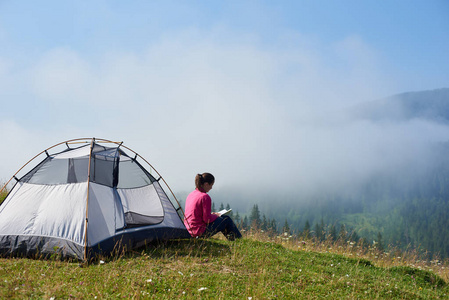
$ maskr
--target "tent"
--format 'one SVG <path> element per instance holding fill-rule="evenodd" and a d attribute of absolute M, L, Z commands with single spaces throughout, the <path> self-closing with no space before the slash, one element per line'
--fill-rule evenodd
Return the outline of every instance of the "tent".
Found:
<path fill-rule="evenodd" d="M 0 255 L 21 255 L 25 256 L 40 255 L 48 256 L 54 254 L 86 260 L 96 253 L 106 254 L 142 246 L 151 241 L 184 238 L 190 237 L 181 219 L 183 212 L 179 203 L 165 181 L 153 167 L 138 154 L 121 143 L 102 139 L 72 139 L 55 145 L 43 151 L 32 159 L 13 176 L 16 182 L 0 207 Z M 37 158 L 45 156 L 40 162 L 19 178 L 16 175 Z M 171 193 L 170 199 L 161 186 L 169 189 Z M 173 205 L 172 201 L 176 203 L 178 209 Z M 148 165 L 146 170 L 143 164 Z"/>

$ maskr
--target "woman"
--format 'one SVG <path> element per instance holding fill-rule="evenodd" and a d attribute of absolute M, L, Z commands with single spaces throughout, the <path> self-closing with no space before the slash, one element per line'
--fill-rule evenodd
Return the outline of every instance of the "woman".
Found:
<path fill-rule="evenodd" d="M 202 174 L 196 174 L 195 181 L 196 189 L 188 195 L 187 199 L 186 199 L 184 224 L 189 232 L 193 237 L 197 237 L 201 236 L 208 237 L 212 236 L 219 232 L 222 232 L 228 240 L 233 240 L 236 238 L 241 238 L 242 236 L 232 219 L 228 216 L 221 216 L 217 213 L 211 213 L 211 197 L 207 194 L 213 187 L 215 179 L 213 175 L 209 173 L 204 173 Z"/>

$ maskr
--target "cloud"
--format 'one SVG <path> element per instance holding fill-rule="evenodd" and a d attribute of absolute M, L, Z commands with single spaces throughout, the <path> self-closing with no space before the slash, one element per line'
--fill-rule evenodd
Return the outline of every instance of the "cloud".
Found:
<path fill-rule="evenodd" d="M 35 64 L 22 71 L 25 88 L 38 99 L 40 104 L 53 112 L 46 121 L 54 124 L 47 130 L 39 130 L 44 124 L 35 122 L 34 126 L 19 127 L 13 115 L 2 121 L 2 136 L 8 141 L 0 172 L 3 177 L 14 163 L 7 157 L 16 157 L 19 164 L 35 152 L 25 146 L 31 144 L 41 150 L 60 141 L 81 136 L 121 140 L 152 163 L 177 192 L 192 189 L 194 174 L 207 171 L 216 174 L 218 186 L 261 191 L 280 189 L 289 191 L 344 188 L 376 172 L 393 169 L 405 164 L 426 153 L 429 142 L 447 139 L 445 126 L 417 120 L 404 123 L 385 123 L 352 119 L 345 111 L 355 103 L 384 96 L 394 83 L 384 80 L 382 58 L 359 37 L 352 36 L 328 45 L 317 45 L 300 35 L 280 39 L 277 45 L 265 45 L 252 38 L 247 41 L 240 35 L 219 28 L 211 31 L 190 30 L 172 33 L 152 42 L 144 52 L 107 52 L 99 59 L 68 48 L 52 49 L 37 59 Z"/>
<path fill-rule="evenodd" d="M 46 141 L 40 141 L 40 139 L 37 135 L 33 134 L 32 130 L 26 129 L 14 122 L 9 120 L 0 120 L 0 135 L 2 139 L 2 157 L 0 165 L 0 185 L 8 180 L 30 159 L 35 155 L 46 148 L 41 143 Z M 36 134 L 38 131 L 34 131 Z"/>
<path fill-rule="evenodd" d="M 43 100 L 55 103 L 59 103 L 63 101 L 68 104 L 76 101 L 83 101 L 86 97 L 85 91 L 89 91 L 92 80 L 91 76 L 92 72 L 89 70 L 89 66 L 87 62 L 81 58 L 79 54 L 72 50 L 63 48 L 59 48 L 51 50 L 43 55 L 31 71 L 32 76 L 30 83 L 35 95 Z"/>

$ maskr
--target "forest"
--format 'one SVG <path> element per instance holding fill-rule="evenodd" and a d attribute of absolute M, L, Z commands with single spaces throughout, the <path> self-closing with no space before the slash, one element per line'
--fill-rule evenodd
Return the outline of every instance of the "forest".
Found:
<path fill-rule="evenodd" d="M 448 161 L 440 166 L 439 171 L 427 177 L 417 178 L 415 183 L 405 190 L 397 191 L 391 181 L 379 179 L 371 181 L 366 187 L 365 193 L 346 198 L 338 197 L 316 198 L 306 203 L 273 209 L 265 201 L 261 204 L 254 203 L 250 210 L 243 213 L 235 211 L 232 216 L 242 229 L 256 228 L 278 234 L 284 233 L 313 236 L 320 240 L 329 239 L 336 240 L 341 238 L 356 242 L 361 238 L 365 239 L 368 244 L 377 244 L 380 248 L 396 247 L 403 250 L 412 248 L 419 250 L 428 258 L 449 258 L 449 183 Z M 221 202 L 220 209 L 225 207 Z M 225 208 L 231 208 L 228 203 Z"/>
<path fill-rule="evenodd" d="M 242 200 L 230 203 L 241 211 L 234 210 L 234 216 L 242 228 L 257 227 L 278 233 L 282 233 L 287 230 L 293 234 L 309 234 L 320 239 L 327 238 L 335 239 L 340 236 L 355 240 L 362 238 L 371 243 L 380 243 L 387 248 L 391 246 L 403 249 L 418 249 L 428 257 L 449 258 L 449 142 L 437 142 L 429 146 L 428 157 L 416 157 L 415 162 L 389 173 L 374 173 L 355 189 L 337 193 L 322 191 L 312 194 L 304 195 L 299 192 L 293 195 L 269 195 L 246 197 L 247 207 L 242 207 Z M 363 119 L 385 119 L 389 122 L 404 122 L 404 120 L 424 120 L 445 126 L 449 123 L 449 88 L 430 91 L 406 93 L 368 103 L 363 106 L 356 107 L 353 112 Z M 225 198 L 218 194 L 216 204 L 227 203 Z M 400 110 L 391 108 L 401 106 Z"/>
<path fill-rule="evenodd" d="M 370 243 L 380 243 L 384 247 L 394 246 L 403 249 L 413 248 L 421 250 L 428 257 L 449 258 L 449 145 L 441 145 L 438 163 L 424 173 L 417 177 L 409 178 L 407 184 L 398 186 L 397 181 L 385 176 L 372 177 L 360 191 L 351 195 L 316 195 L 306 201 L 291 201 L 289 206 L 278 206 L 265 199 L 259 199 L 248 211 L 242 212 L 237 211 L 233 212 L 233 216 L 243 229 L 256 228 L 274 232 L 280 234 L 286 232 L 290 234 L 307 234 L 320 239 L 330 238 L 334 240 L 338 237 L 345 237 L 349 240 L 356 241 L 362 237 Z M 226 207 L 221 202 L 219 208 Z M 230 204 L 225 204 L 228 209 Z"/>

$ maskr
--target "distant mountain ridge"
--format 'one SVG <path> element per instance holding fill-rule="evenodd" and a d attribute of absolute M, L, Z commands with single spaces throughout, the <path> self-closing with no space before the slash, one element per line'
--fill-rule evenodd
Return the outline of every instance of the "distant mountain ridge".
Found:
<path fill-rule="evenodd" d="M 449 88 L 442 88 L 433 90 L 401 93 L 393 96 L 361 104 L 355 107 L 352 114 L 358 118 L 374 120 L 379 120 L 402 121 L 414 119 L 425 119 L 440 122 L 449 123 Z"/>

